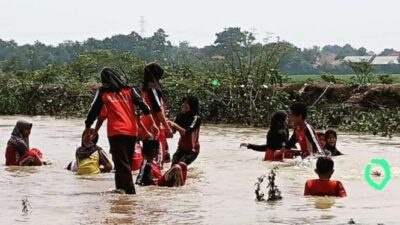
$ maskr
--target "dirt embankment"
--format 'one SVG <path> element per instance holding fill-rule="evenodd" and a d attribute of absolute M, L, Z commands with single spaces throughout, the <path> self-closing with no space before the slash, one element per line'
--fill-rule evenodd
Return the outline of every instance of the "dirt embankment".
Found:
<path fill-rule="evenodd" d="M 306 84 L 308 85 L 299 84 L 287 85 L 277 89 L 291 93 L 300 93 L 300 99 L 304 101 L 308 104 L 313 104 L 321 95 L 325 90 L 325 92 L 322 98 L 329 103 L 348 103 L 360 108 L 376 108 L 380 107 L 393 108 L 400 107 L 400 84 L 375 84 L 363 86 L 339 84 L 319 83 Z"/>

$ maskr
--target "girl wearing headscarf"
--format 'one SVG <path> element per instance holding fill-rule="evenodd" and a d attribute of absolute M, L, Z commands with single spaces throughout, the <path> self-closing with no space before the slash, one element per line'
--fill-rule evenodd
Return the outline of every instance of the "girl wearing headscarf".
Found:
<path fill-rule="evenodd" d="M 7 147 L 5 155 L 6 157 L 6 165 L 9 166 L 15 165 L 24 166 L 39 166 L 44 163 L 41 151 L 35 148 L 30 149 L 29 144 L 29 136 L 31 132 L 32 127 L 32 123 L 28 122 L 24 120 L 18 120 L 12 132 L 11 137 L 7 143 Z"/>
<path fill-rule="evenodd" d="M 343 155 L 336 147 L 337 138 L 337 134 L 336 131 L 332 130 L 333 129 L 329 129 L 325 132 L 326 144 L 325 148 L 331 156 L 334 156 Z"/>
<path fill-rule="evenodd" d="M 201 121 L 200 117 L 198 116 L 199 106 L 199 102 L 197 98 L 192 96 L 185 96 L 182 101 L 182 113 L 178 114 L 174 121 L 175 122 L 169 122 L 174 132 L 178 131 L 180 134 L 180 138 L 178 143 L 178 147 L 175 153 L 172 158 L 172 166 L 180 162 L 183 162 L 187 165 L 191 164 L 197 157 L 200 150 L 199 137 Z"/>
<path fill-rule="evenodd" d="M 82 142 L 81 147 L 77 148 L 75 153 L 77 170 L 77 175 L 86 175 L 97 174 L 101 172 L 110 172 L 112 169 L 112 164 L 108 157 L 106 152 L 100 147 L 97 144 L 99 136 L 95 132 L 94 128 L 89 131 L 92 135 L 92 139 L 90 144 L 91 145 L 87 146 L 83 143 L 83 139 L 85 132 L 82 136 Z"/>
<path fill-rule="evenodd" d="M 107 128 L 107 132 L 110 145 L 110 149 L 115 169 L 115 179 L 116 189 L 120 189 L 124 190 L 126 194 L 135 194 L 135 190 L 130 167 L 136 141 L 138 134 L 138 128 L 139 122 L 136 115 L 136 107 L 140 108 L 145 117 L 149 119 L 150 123 L 150 127 L 154 133 L 158 133 L 157 128 L 153 126 L 154 122 L 151 117 L 149 107 L 143 101 L 134 88 L 129 86 L 123 82 L 118 71 L 111 68 L 104 68 L 101 72 L 101 79 L 102 85 L 97 92 L 94 100 L 88 113 L 85 123 L 86 128 L 85 133 L 84 144 L 89 147 L 92 136 L 90 133 L 90 127 L 98 117 L 104 105 L 107 110 L 107 117 L 108 121 Z M 147 136 L 151 134 L 146 130 Z"/>
<path fill-rule="evenodd" d="M 243 146 L 256 151 L 266 152 L 265 153 L 264 161 L 280 161 L 284 158 L 291 158 L 294 156 L 288 151 L 284 150 L 288 143 L 289 134 L 288 131 L 288 114 L 284 111 L 278 111 L 272 116 L 269 130 L 266 137 L 266 145 L 257 145 L 246 143 L 241 143 L 240 146 L 241 148 Z"/>
<path fill-rule="evenodd" d="M 144 80 L 142 94 L 143 99 L 146 104 L 150 107 L 150 111 L 155 122 L 159 130 L 159 134 L 156 138 L 160 143 L 160 155 L 157 160 L 158 165 L 162 168 L 162 163 L 163 163 L 167 153 L 166 146 L 166 137 L 172 137 L 172 130 L 167 122 L 168 120 L 165 115 L 166 111 L 166 104 L 164 100 L 163 95 L 161 88 L 160 81 L 164 73 L 164 71 L 161 66 L 154 62 L 153 62 L 146 65 L 144 69 Z M 141 121 L 144 127 L 149 130 L 151 123 L 147 117 L 141 117 Z M 146 139 L 142 132 L 141 134 L 142 141 Z"/>

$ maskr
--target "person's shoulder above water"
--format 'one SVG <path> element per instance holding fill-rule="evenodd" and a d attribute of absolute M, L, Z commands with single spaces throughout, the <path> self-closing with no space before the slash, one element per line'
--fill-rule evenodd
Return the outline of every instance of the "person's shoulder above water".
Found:
<path fill-rule="evenodd" d="M 304 195 L 327 196 L 331 196 L 344 197 L 347 195 L 342 183 L 339 181 L 330 179 L 334 171 L 334 164 L 333 160 L 329 157 L 320 157 L 317 161 L 315 171 L 320 179 L 315 179 L 307 180 L 304 190 Z"/>

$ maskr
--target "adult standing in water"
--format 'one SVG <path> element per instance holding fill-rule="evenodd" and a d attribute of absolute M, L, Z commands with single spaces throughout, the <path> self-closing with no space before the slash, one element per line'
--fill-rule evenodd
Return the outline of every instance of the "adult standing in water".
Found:
<path fill-rule="evenodd" d="M 157 164 L 162 168 L 162 164 L 164 159 L 166 155 L 166 138 L 173 136 L 172 130 L 169 125 L 165 113 L 166 109 L 166 105 L 164 100 L 162 91 L 160 83 L 160 80 L 164 73 L 164 71 L 159 64 L 153 62 L 146 65 L 144 69 L 144 81 L 143 85 L 142 96 L 146 104 L 149 105 L 151 113 L 156 124 L 160 132 L 157 138 L 160 143 L 160 154 L 157 160 Z M 151 121 L 149 121 L 149 117 L 145 117 L 141 116 L 141 122 L 145 128 L 150 129 Z M 143 134 L 141 132 L 141 138 L 144 140 Z"/>
<path fill-rule="evenodd" d="M 135 189 L 130 168 L 136 140 L 138 135 L 138 128 L 139 122 L 136 115 L 135 106 L 139 107 L 143 113 L 148 118 L 150 125 L 154 132 L 159 133 L 151 116 L 149 107 L 143 101 L 135 89 L 123 82 L 118 71 L 114 69 L 105 67 L 101 72 L 101 79 L 102 85 L 98 90 L 85 121 L 86 128 L 84 142 L 88 146 L 90 143 L 91 137 L 89 130 L 94 122 L 100 114 L 103 104 L 107 109 L 107 116 L 108 120 L 107 131 L 112 157 L 115 168 L 115 181 L 116 189 L 120 189 L 124 190 L 126 194 L 135 194 Z M 146 129 L 145 131 L 149 136 L 149 133 Z"/>

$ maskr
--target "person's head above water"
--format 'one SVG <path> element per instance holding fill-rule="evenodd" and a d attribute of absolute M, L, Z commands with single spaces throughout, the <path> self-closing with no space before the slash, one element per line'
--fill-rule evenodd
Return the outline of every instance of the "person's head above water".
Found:
<path fill-rule="evenodd" d="M 151 62 L 144 67 L 144 77 L 143 90 L 145 90 L 149 88 L 153 88 L 160 89 L 161 87 L 159 81 L 162 77 L 164 73 L 164 71 L 159 64 L 155 62 Z"/>
<path fill-rule="evenodd" d="M 319 157 L 316 163 L 316 167 L 315 171 L 318 175 L 320 179 L 330 179 L 334 171 L 334 164 L 333 160 L 329 157 Z"/>
<path fill-rule="evenodd" d="M 129 87 L 122 79 L 120 73 L 116 70 L 112 68 L 108 67 L 106 67 L 102 69 L 101 74 L 102 89 L 105 91 L 109 91 L 118 92 L 121 88 L 128 87 Z"/>
<path fill-rule="evenodd" d="M 330 129 L 328 129 L 325 133 L 326 141 L 327 145 L 331 147 L 336 147 L 337 138 L 337 134 L 334 130 Z"/>
<path fill-rule="evenodd" d="M 321 132 L 317 132 L 317 136 L 321 145 L 321 148 L 324 149 L 326 145 L 326 140 L 325 133 Z"/>
<path fill-rule="evenodd" d="M 299 103 L 293 103 L 295 104 L 291 105 L 290 110 L 291 118 L 294 125 L 299 125 L 303 124 L 306 119 L 307 115 L 307 108 L 305 104 L 303 103 L 297 102 Z"/>
<path fill-rule="evenodd" d="M 150 159 L 154 159 L 159 153 L 159 141 L 155 140 L 145 140 L 144 139 L 143 144 L 142 152 L 145 158 Z"/>
<path fill-rule="evenodd" d="M 270 130 L 279 130 L 286 129 L 288 124 L 288 116 L 286 112 L 284 111 L 278 111 L 274 113 L 271 119 L 270 128 Z"/>
<path fill-rule="evenodd" d="M 12 133 L 12 135 L 20 135 L 22 137 L 28 137 L 30 135 L 33 124 L 29 122 L 24 120 L 18 120 L 16 124 Z"/>
<path fill-rule="evenodd" d="M 24 120 L 18 120 L 11 134 L 11 137 L 7 143 L 7 146 L 11 146 L 18 151 L 22 151 L 21 152 L 29 150 L 29 138 L 31 131 L 32 127 L 32 123 L 29 122 Z"/>
<path fill-rule="evenodd" d="M 84 138 L 86 134 L 85 131 L 82 133 L 82 146 L 85 146 L 87 147 L 92 146 L 96 146 L 99 138 L 98 132 L 97 134 L 94 129 L 90 128 L 92 129 L 88 129 L 90 130 L 88 131 L 90 136 L 91 136 L 91 142 L 89 146 L 87 146 L 86 145 L 84 142 Z"/>
<path fill-rule="evenodd" d="M 197 115 L 199 110 L 199 102 L 197 98 L 189 95 L 190 96 L 185 96 L 182 100 L 182 111 L 185 113 L 190 113 L 194 115 Z"/>

